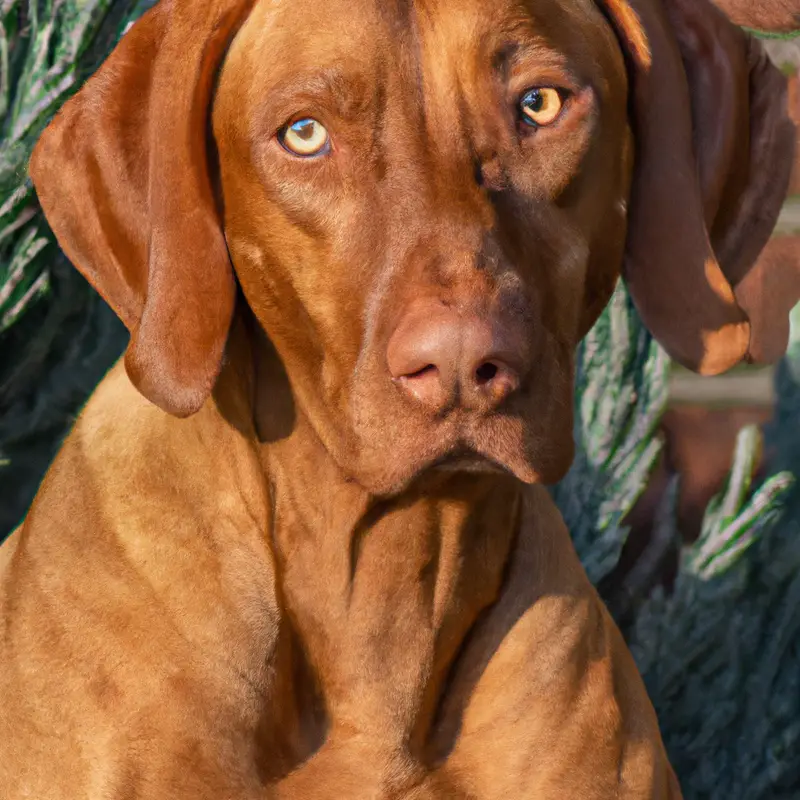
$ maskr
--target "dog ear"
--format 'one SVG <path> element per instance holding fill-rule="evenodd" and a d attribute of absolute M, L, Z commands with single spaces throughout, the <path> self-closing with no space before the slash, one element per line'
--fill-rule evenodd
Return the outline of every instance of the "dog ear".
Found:
<path fill-rule="evenodd" d="M 132 26 L 106 61 L 79 92 L 65 104 L 42 135 L 33 152 L 29 169 L 43 210 L 64 252 L 121 318 L 132 334 L 124 362 L 131 380 L 145 397 L 175 416 L 187 416 L 199 410 L 213 388 L 220 369 L 235 302 L 235 282 L 212 185 L 208 158 L 213 157 L 208 118 L 216 74 L 230 42 L 253 0 L 206 0 L 192 3 L 163 0 Z"/>
<path fill-rule="evenodd" d="M 795 134 L 787 112 L 786 80 L 768 60 L 759 43 L 733 24 L 707 0 L 600 0 L 624 48 L 631 80 L 631 123 L 637 148 L 629 209 L 629 230 L 623 274 L 642 320 L 673 358 L 701 374 L 716 374 L 765 352 L 758 342 L 772 338 L 769 328 L 774 321 L 783 332 L 786 320 L 772 320 L 762 314 L 748 320 L 748 291 L 737 291 L 769 238 L 788 188 Z"/>
<path fill-rule="evenodd" d="M 795 0 L 713 0 L 715 5 L 727 14 L 730 20 L 738 25 L 762 31 L 779 32 L 789 32 L 800 28 L 800 8 Z"/>

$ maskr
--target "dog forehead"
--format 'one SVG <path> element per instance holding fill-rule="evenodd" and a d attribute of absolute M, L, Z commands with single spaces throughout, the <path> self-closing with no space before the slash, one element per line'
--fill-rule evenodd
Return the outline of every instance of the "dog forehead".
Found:
<path fill-rule="evenodd" d="M 310 3 L 306 0 L 257 0 L 250 17 L 270 18 L 279 26 L 288 25 L 295 32 L 304 28 L 321 33 L 337 29 L 349 31 L 351 39 L 372 26 L 389 28 L 392 32 L 405 29 L 411 29 L 423 19 L 434 20 L 440 24 L 453 24 L 457 27 L 472 26 L 482 23 L 489 28 L 525 20 L 542 23 L 568 15 L 575 20 L 582 16 L 590 25 L 597 12 L 594 0 L 497 0 L 489 4 L 484 0 L 328 0 L 324 3 Z"/>
<path fill-rule="evenodd" d="M 259 0 L 244 24 L 234 46 L 247 54 L 254 77 L 290 70 L 310 70 L 349 62 L 353 69 L 367 76 L 379 61 L 401 72 L 441 68 L 443 61 L 453 66 L 481 57 L 487 65 L 496 53 L 517 45 L 544 45 L 552 52 L 562 53 L 586 74 L 604 68 L 610 44 L 617 45 L 609 25 L 593 0 L 449 0 L 326 0 L 325 5 L 296 0 Z"/>

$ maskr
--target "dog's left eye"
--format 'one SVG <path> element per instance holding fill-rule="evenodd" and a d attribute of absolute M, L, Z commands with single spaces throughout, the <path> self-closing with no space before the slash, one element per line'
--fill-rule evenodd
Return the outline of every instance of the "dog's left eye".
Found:
<path fill-rule="evenodd" d="M 319 122 L 312 118 L 303 118 L 288 125 L 279 133 L 279 140 L 283 147 L 293 154 L 306 157 L 321 155 L 329 149 L 329 135 L 325 127 Z"/>
<path fill-rule="evenodd" d="M 556 88 L 542 87 L 537 87 L 529 90 L 524 94 L 520 102 L 521 120 L 532 127 L 544 127 L 553 123 L 560 115 L 564 105 L 561 93 Z"/>

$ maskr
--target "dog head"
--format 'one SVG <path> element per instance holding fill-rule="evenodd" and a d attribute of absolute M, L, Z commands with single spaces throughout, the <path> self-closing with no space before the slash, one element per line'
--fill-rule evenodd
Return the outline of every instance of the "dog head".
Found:
<path fill-rule="evenodd" d="M 43 208 L 65 252 L 119 314 L 133 335 L 125 358 L 129 376 L 144 395 L 172 414 L 188 416 L 204 404 L 219 373 L 238 286 L 283 363 L 296 404 L 345 471 L 377 493 L 396 492 L 425 469 L 504 469 L 529 482 L 558 480 L 572 458 L 572 384 L 574 349 L 604 307 L 622 270 L 642 319 L 674 359 L 704 374 L 719 373 L 765 350 L 770 319 L 750 325 L 745 279 L 770 233 L 787 188 L 794 131 L 786 116 L 784 82 L 757 44 L 705 0 L 440 0 L 333 2 L 318 7 L 296 0 L 164 0 L 132 27 L 100 70 L 54 119 L 35 149 L 30 168 Z"/>

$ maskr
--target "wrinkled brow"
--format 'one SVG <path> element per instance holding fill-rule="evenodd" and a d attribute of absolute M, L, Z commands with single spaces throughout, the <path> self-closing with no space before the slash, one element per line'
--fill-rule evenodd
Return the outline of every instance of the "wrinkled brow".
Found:
<path fill-rule="evenodd" d="M 533 67 L 538 67 L 543 70 L 563 71 L 570 74 L 570 61 L 566 54 L 551 44 L 541 36 L 528 35 L 523 37 L 509 38 L 502 42 L 494 44 L 491 62 L 494 69 L 502 75 L 506 75 Z"/>
<path fill-rule="evenodd" d="M 265 123 L 272 129 L 278 129 L 297 114 L 312 114 L 320 109 L 347 121 L 356 120 L 368 114 L 375 105 L 379 82 L 375 74 L 370 81 L 362 74 L 363 66 L 355 69 L 341 65 L 337 65 L 324 68 L 296 72 L 279 81 L 266 91 L 262 103 L 262 113 L 256 115 L 259 119 L 258 125 L 262 130 Z"/>

